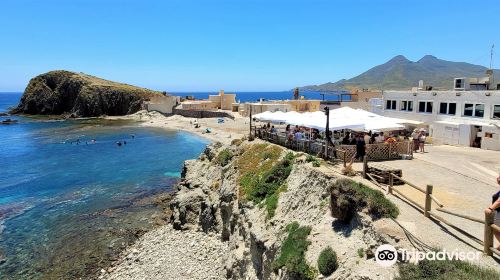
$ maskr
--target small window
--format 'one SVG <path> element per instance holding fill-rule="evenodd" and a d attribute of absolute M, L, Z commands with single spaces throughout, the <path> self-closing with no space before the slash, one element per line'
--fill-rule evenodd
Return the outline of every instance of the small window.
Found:
<path fill-rule="evenodd" d="M 448 103 L 440 103 L 440 107 L 439 112 L 441 114 L 447 114 L 448 108 Z"/>
<path fill-rule="evenodd" d="M 426 106 L 426 112 L 428 113 L 432 113 L 433 111 L 433 103 L 431 102 L 425 102 L 427 103 Z"/>
<path fill-rule="evenodd" d="M 473 110 L 474 106 L 473 104 L 465 103 L 464 106 L 464 116 L 473 116 Z"/>
<path fill-rule="evenodd" d="M 386 103 L 386 109 L 389 110 L 396 110 L 396 100 L 387 100 Z"/>
<path fill-rule="evenodd" d="M 493 114 L 492 118 L 495 119 L 500 119 L 500 105 L 494 105 L 493 110 Z"/>
<path fill-rule="evenodd" d="M 402 111 L 406 111 L 407 109 L 407 101 L 402 101 L 401 104 L 401 109 Z"/>
<path fill-rule="evenodd" d="M 425 112 L 425 102 L 419 102 L 419 107 L 418 112 Z"/>
<path fill-rule="evenodd" d="M 456 113 L 456 103 L 451 103 L 441 102 L 440 105 L 439 110 L 439 114 L 455 115 Z"/>
<path fill-rule="evenodd" d="M 473 116 L 478 117 L 482 117 L 480 118 L 484 117 L 484 104 L 476 104 L 475 107 L 475 115 Z"/>
<path fill-rule="evenodd" d="M 400 109 L 401 111 L 405 111 L 412 112 L 413 110 L 413 101 L 408 101 L 404 100 L 406 101 L 401 101 L 401 105 Z"/>
<path fill-rule="evenodd" d="M 433 111 L 433 102 L 420 101 L 419 104 L 418 112 L 423 113 L 432 113 Z"/>
<path fill-rule="evenodd" d="M 449 115 L 455 115 L 456 113 L 456 103 L 449 103 L 449 107 L 448 112 Z"/>

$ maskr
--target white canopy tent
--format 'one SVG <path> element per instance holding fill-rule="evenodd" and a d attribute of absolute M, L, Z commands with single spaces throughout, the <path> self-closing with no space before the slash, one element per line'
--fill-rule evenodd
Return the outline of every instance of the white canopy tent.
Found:
<path fill-rule="evenodd" d="M 349 129 L 357 131 L 386 131 L 403 129 L 404 127 L 403 123 L 409 123 L 405 120 L 381 116 L 361 109 L 353 109 L 349 107 L 343 107 L 336 109 L 330 110 L 329 129 L 334 130 Z M 293 112 L 265 112 L 255 115 L 255 119 L 262 121 L 267 121 L 275 123 L 284 123 L 312 128 L 324 131 L 326 127 L 326 118 L 325 113 L 320 111 L 301 113 L 291 111 Z"/>

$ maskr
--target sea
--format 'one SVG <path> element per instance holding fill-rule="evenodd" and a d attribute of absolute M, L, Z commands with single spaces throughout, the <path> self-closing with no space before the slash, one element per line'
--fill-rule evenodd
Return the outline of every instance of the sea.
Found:
<path fill-rule="evenodd" d="M 261 100 L 289 100 L 293 99 L 293 92 L 289 91 L 280 91 L 276 92 L 226 92 L 229 93 L 236 93 L 236 100 L 240 102 L 253 102 Z M 337 101 L 339 98 L 339 93 L 346 93 L 343 91 L 332 91 L 328 92 L 312 91 L 302 91 L 298 94 L 306 99 Z M 192 93 L 184 92 L 174 92 L 170 94 L 181 96 L 185 98 L 187 96 L 191 96 L 197 99 L 207 99 L 209 95 L 215 95 L 219 92 L 196 92 Z M 348 98 L 346 95 L 342 98 Z"/>
<path fill-rule="evenodd" d="M 9 118 L 19 121 L 17 123 L 0 125 L 0 279 L 61 279 L 72 279 L 87 276 L 101 264 L 114 259 L 113 252 L 123 248 L 143 233 L 153 227 L 152 221 L 160 217 L 164 210 L 157 200 L 170 190 L 179 179 L 184 160 L 197 158 L 209 141 L 186 132 L 142 127 L 128 121 L 107 121 L 100 119 L 72 120 L 54 120 L 13 116 L 1 116 L 0 121 Z M 19 102 L 22 93 L 0 93 L 0 112 L 5 112 Z"/>
<path fill-rule="evenodd" d="M 142 127 L 131 121 L 113 121 L 96 118 L 86 119 L 56 120 L 43 117 L 0 116 L 0 121 L 10 118 L 17 123 L 0 125 L 0 279 L 73 279 L 89 277 L 115 260 L 120 251 L 133 242 L 144 233 L 168 219 L 166 202 L 173 185 L 179 180 L 183 162 L 188 159 L 197 158 L 207 144 L 207 140 L 186 132 Z M 237 92 L 237 99 L 243 102 L 260 100 L 293 99 L 293 92 Z M 19 103 L 22 93 L 0 93 L 0 113 L 7 112 Z M 191 95 L 198 99 L 205 98 L 216 92 L 198 93 L 176 93 L 181 96 Z M 324 99 L 320 92 L 300 93 L 309 99 Z M 326 100 L 333 97 L 326 95 Z"/>

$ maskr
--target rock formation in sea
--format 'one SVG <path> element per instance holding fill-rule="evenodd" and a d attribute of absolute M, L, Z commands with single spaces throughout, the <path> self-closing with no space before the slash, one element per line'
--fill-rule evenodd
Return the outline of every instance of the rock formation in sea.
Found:
<path fill-rule="evenodd" d="M 26 88 L 19 104 L 11 113 L 50 115 L 67 115 L 73 117 L 92 117 L 104 115 L 116 116 L 134 113 L 141 109 L 142 102 L 156 95 L 161 95 L 162 93 L 126 84 L 109 81 L 82 73 L 78 73 L 61 70 L 48 72 L 32 78 Z"/>

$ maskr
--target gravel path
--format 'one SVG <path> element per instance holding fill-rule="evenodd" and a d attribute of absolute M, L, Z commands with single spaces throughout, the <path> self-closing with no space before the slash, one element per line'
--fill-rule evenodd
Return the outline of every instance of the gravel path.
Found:
<path fill-rule="evenodd" d="M 125 252 L 121 260 L 117 264 L 106 271 L 102 269 L 100 279 L 216 279 L 220 279 L 225 278 L 223 272 L 222 256 L 228 253 L 227 245 L 220 241 L 216 236 L 211 234 L 207 235 L 202 232 L 190 231 L 180 231 L 172 229 L 170 225 L 166 225 L 147 233 Z"/>

